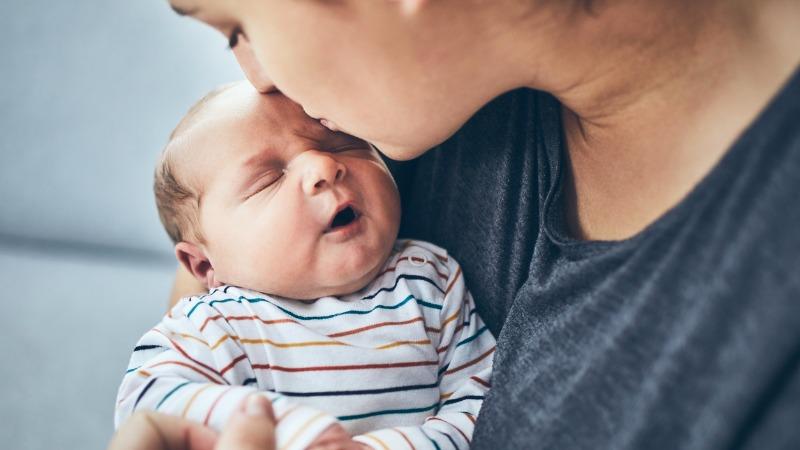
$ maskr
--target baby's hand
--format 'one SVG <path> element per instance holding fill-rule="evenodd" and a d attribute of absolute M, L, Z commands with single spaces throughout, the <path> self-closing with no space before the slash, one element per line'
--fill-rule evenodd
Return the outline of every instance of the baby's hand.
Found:
<path fill-rule="evenodd" d="M 309 446 L 306 450 L 372 450 L 369 446 L 353 440 L 349 433 L 338 423 L 329 427 L 318 436 Z"/>

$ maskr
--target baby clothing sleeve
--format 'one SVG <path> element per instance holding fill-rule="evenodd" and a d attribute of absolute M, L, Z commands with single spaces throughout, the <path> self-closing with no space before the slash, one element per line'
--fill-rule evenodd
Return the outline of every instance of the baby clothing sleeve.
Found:
<path fill-rule="evenodd" d="M 335 418 L 318 410 L 291 402 L 281 395 L 256 389 L 254 368 L 248 359 L 235 332 L 227 321 L 212 307 L 201 301 L 187 299 L 179 303 L 160 323 L 141 338 L 134 350 L 129 366 L 118 393 L 115 415 L 115 426 L 119 427 L 134 411 L 145 409 L 182 417 L 208 425 L 219 431 L 248 395 L 263 395 L 271 401 L 277 422 L 275 432 L 277 449 L 304 449 L 323 431 L 336 422 Z"/>
<path fill-rule="evenodd" d="M 477 417 L 483 400 L 491 385 L 492 362 L 496 345 L 494 338 L 476 312 L 474 301 L 466 289 L 460 267 L 451 257 L 447 262 L 449 276 L 440 314 L 438 351 L 439 359 L 438 377 L 440 394 L 439 405 L 435 414 L 427 418 L 422 425 L 388 428 L 372 431 L 353 438 L 377 450 L 396 449 L 468 449 Z"/>

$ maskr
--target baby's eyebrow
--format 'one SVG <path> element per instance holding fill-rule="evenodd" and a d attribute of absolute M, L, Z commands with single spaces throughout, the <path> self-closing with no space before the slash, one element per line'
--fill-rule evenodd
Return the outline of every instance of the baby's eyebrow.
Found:
<path fill-rule="evenodd" d="M 242 192 L 248 189 L 253 182 L 259 178 L 262 174 L 263 169 L 275 165 L 279 163 L 279 159 L 268 151 L 263 151 L 255 154 L 246 159 L 241 165 L 240 168 L 245 175 L 242 179 L 242 181 L 239 187 L 239 192 Z"/>

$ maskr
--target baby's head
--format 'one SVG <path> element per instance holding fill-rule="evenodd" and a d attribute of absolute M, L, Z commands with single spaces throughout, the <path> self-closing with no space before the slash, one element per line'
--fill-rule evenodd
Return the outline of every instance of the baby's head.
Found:
<path fill-rule="evenodd" d="M 172 133 L 156 171 L 155 190 L 160 217 L 174 243 L 177 259 L 208 288 L 229 284 L 288 298 L 309 299 L 356 292 L 374 278 L 389 254 L 398 231 L 400 215 L 399 194 L 389 171 L 375 150 L 363 141 L 345 134 L 332 132 L 307 116 L 300 107 L 280 94 L 259 94 L 247 83 L 241 82 L 219 88 L 197 103 Z"/>

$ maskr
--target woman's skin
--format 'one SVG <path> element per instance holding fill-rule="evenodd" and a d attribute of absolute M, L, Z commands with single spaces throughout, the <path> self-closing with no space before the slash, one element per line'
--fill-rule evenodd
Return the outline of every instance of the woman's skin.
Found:
<path fill-rule="evenodd" d="M 547 91 L 561 100 L 571 171 L 566 183 L 568 224 L 574 236 L 589 240 L 617 240 L 633 236 L 676 204 L 704 177 L 794 70 L 800 59 L 800 2 L 793 0 L 653 0 L 562 1 L 542 0 L 437 0 L 327 1 L 243 0 L 229 3 L 210 0 L 171 0 L 174 9 L 208 23 L 228 36 L 237 36 L 234 52 L 252 83 L 264 92 L 276 87 L 330 125 L 375 143 L 386 155 L 399 159 L 413 158 L 452 135 L 471 115 L 493 98 L 513 88 L 526 87 Z M 179 272 L 173 297 L 204 291 L 193 279 Z"/>
<path fill-rule="evenodd" d="M 800 3 L 795 0 L 618 0 L 573 1 L 539 0 L 243 0 L 220 2 L 216 0 L 171 0 L 174 9 L 207 23 L 238 41 L 233 50 L 250 80 L 262 91 L 278 88 L 326 124 L 374 143 L 390 157 L 410 160 L 452 135 L 465 121 L 490 100 L 513 88 L 528 87 L 552 93 L 562 104 L 570 172 L 566 182 L 568 223 L 574 236 L 592 241 L 630 238 L 679 202 L 710 170 L 788 78 L 800 60 Z M 202 291 L 189 277 L 178 274 L 175 296 Z"/>

